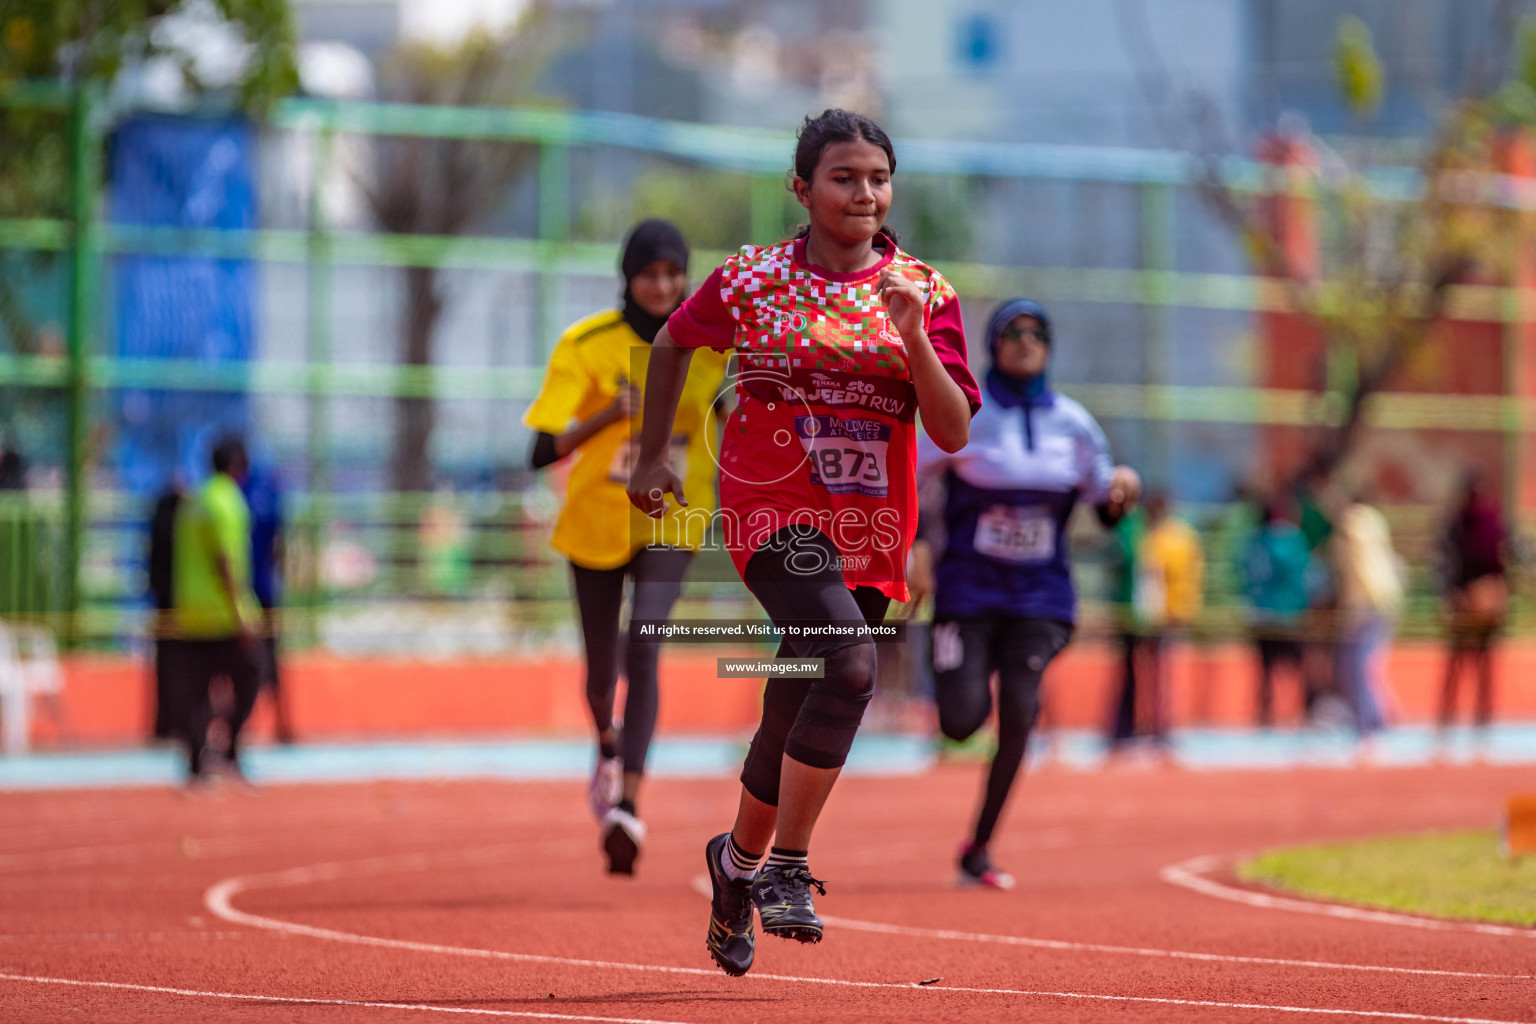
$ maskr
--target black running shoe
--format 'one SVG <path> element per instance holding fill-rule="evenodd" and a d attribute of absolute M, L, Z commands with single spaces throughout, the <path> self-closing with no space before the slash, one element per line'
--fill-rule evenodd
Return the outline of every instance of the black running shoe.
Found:
<path fill-rule="evenodd" d="M 646 826 L 635 816 L 615 806 L 604 815 L 601 833 L 602 847 L 609 860 L 609 873 L 619 875 L 633 875 L 635 863 L 640 853 L 646 833 Z"/>
<path fill-rule="evenodd" d="M 753 964 L 755 949 L 753 917 L 752 879 L 734 879 L 726 875 L 721 863 L 729 832 L 712 838 L 706 845 L 706 860 L 713 891 L 710 921 L 706 945 L 714 961 L 729 975 L 738 977 L 746 974 Z"/>
<path fill-rule="evenodd" d="M 752 900 L 757 908 L 766 934 L 808 943 L 819 943 L 823 934 L 823 924 L 815 912 L 810 890 L 813 885 L 821 896 L 825 894 L 823 882 L 812 877 L 808 869 L 802 866 L 784 868 L 771 866 L 763 869 L 751 885 Z"/>
<path fill-rule="evenodd" d="M 1005 891 L 1014 889 L 1015 883 L 1013 876 L 994 867 L 991 862 L 985 846 L 978 847 L 968 842 L 961 845 L 958 861 L 958 869 L 957 883 L 961 888 L 974 887 L 994 888 Z"/>

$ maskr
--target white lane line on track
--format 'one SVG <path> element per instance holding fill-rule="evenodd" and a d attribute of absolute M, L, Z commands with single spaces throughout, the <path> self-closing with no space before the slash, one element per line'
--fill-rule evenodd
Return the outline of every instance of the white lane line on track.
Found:
<path fill-rule="evenodd" d="M 641 1018 L 628 1018 L 460 1007 L 448 1007 L 432 1004 L 408 1003 L 220 992 L 119 982 L 97 981 L 32 976 L 0 972 L 0 980 L 52 985 L 99 988 L 226 1000 L 389 1009 L 550 1020 L 597 1022 L 604 1024 L 682 1024 L 682 1022 L 663 1021 Z"/>
<path fill-rule="evenodd" d="M 54 978 L 0 972 L 0 980 L 79 987 L 89 987 L 237 1001 L 269 1002 L 282 1004 L 327 1005 L 552 1020 L 600 1022 L 604 1024 L 677 1024 L 681 1023 L 641 1018 L 628 1018 L 455 1007 L 427 1004 L 230 993 L 128 983 Z M 1456 1024 L 1520 1024 L 1515 1022 L 1476 1018 L 1464 1018 L 1377 1011 L 1340 1010 L 1151 997 L 1112 996 L 1076 993 L 1042 992 L 971 988 L 939 988 L 929 986 L 923 990 L 977 993 L 1002 993 L 1085 1000 L 1095 1000 L 1203 1007 L 1246 1009 L 1372 1017 Z M 920 988 L 916 984 L 908 986 L 846 982 L 841 984 L 869 987 Z"/>
<path fill-rule="evenodd" d="M 1536 939 L 1536 929 L 1470 922 L 1450 921 L 1275 895 L 1231 886 L 1212 879 L 1207 875 L 1235 859 L 1219 855 L 1203 855 L 1163 868 L 1159 876 L 1166 882 L 1201 894 L 1258 908 L 1306 913 L 1348 920 L 1440 931 L 1453 931 Z"/>
<path fill-rule="evenodd" d="M 702 977 L 732 984 L 718 970 L 666 965 L 643 964 L 520 953 L 383 938 L 299 924 L 239 911 L 232 904 L 233 897 L 244 891 L 264 887 L 296 886 L 335 877 L 349 865 L 334 863 L 259 875 L 238 876 L 219 882 L 205 891 L 204 905 L 214 915 L 228 921 L 261 929 L 358 945 L 515 962 Z M 1432 1022 L 1439 1024 L 1533 1024 L 1529 1022 L 1381 1011 L 1181 999 L 1177 998 L 1052 991 L 847 980 L 753 972 L 744 977 L 751 980 L 866 990 L 894 990 L 998 995 L 1038 998 L 1216 1008 Z"/>
<path fill-rule="evenodd" d="M 864 921 L 822 914 L 825 923 L 857 931 L 922 938 L 1008 945 L 1075 952 L 1087 952 L 1224 963 L 1287 966 L 1330 970 L 1508 980 L 1531 980 L 1535 975 L 1428 969 L 1309 960 L 1194 952 L 970 932 Z M 693 889 L 708 899 L 712 895 L 707 877 L 700 875 L 693 880 Z"/>

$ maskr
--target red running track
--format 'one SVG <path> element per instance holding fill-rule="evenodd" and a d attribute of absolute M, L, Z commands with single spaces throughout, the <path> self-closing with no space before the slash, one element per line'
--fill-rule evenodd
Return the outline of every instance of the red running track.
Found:
<path fill-rule="evenodd" d="M 830 882 L 817 907 L 829 918 L 827 940 L 815 948 L 762 939 L 753 973 L 734 980 L 714 969 L 703 947 L 707 905 L 697 891 L 704 841 L 729 820 L 736 787 L 728 780 L 656 781 L 645 797 L 653 837 L 635 881 L 604 877 L 580 784 L 476 783 L 282 787 L 191 796 L 147 790 L 0 795 L 0 1020 L 379 1022 L 460 1020 L 829 1021 L 1536 1021 L 1536 932 L 1433 929 L 1251 906 L 1168 883 L 1163 869 L 1202 855 L 1233 855 L 1267 845 L 1494 823 L 1505 793 L 1530 788 L 1530 769 L 1482 767 L 1210 774 L 1164 769 L 1079 774 L 1050 769 L 1028 780 L 996 845 L 997 859 L 1021 879 L 1013 894 L 953 889 L 950 861 L 980 779 L 978 766 L 950 766 L 918 779 L 847 778 L 832 797 L 813 851 L 813 869 Z"/>

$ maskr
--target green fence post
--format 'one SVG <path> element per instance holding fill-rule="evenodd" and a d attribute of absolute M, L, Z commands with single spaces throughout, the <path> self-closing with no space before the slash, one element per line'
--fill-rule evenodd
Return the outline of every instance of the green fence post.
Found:
<path fill-rule="evenodd" d="M 558 331 L 555 308 L 558 301 L 560 274 L 558 266 L 564 243 L 569 239 L 570 220 L 569 197 L 569 149 L 565 143 L 546 142 L 541 145 L 539 163 L 539 236 L 543 244 L 539 280 L 536 322 L 538 362 L 544 362 L 552 350 Z"/>
<path fill-rule="evenodd" d="M 314 156 L 311 167 L 306 261 L 308 376 L 308 408 L 307 465 L 309 485 L 309 504 L 306 534 L 310 552 L 312 576 L 306 602 L 305 640 L 310 644 L 319 643 L 318 619 L 325 603 L 325 589 L 321 574 L 322 554 L 326 539 L 326 525 L 330 517 L 329 416 L 330 367 L 332 360 L 332 240 L 323 200 L 325 185 L 331 170 L 335 135 L 334 121 L 329 113 L 313 134 Z"/>
<path fill-rule="evenodd" d="M 1175 263 L 1174 206 L 1171 186 L 1160 183 L 1145 183 L 1140 186 L 1141 252 L 1141 308 L 1145 402 L 1143 408 L 1149 441 L 1145 472 L 1155 486 L 1166 488 L 1172 483 L 1172 430 L 1166 406 L 1166 388 L 1173 380 L 1170 343 L 1169 314 L 1174 299 L 1173 270 Z"/>
<path fill-rule="evenodd" d="M 70 143 L 71 180 L 70 215 L 72 229 L 66 384 L 67 416 L 66 493 L 63 593 L 64 626 L 61 638 L 66 649 L 79 646 L 81 635 L 79 619 L 82 605 L 81 569 L 86 521 L 86 476 L 88 412 L 88 348 L 94 324 L 93 304 L 98 298 L 96 277 L 101 244 L 96 215 L 99 191 L 100 155 L 99 137 L 94 122 L 96 102 L 93 87 L 84 84 L 74 90 Z"/>

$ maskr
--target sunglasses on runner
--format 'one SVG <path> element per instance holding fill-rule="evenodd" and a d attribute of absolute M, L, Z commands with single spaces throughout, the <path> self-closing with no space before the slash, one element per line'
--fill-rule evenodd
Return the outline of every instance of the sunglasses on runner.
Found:
<path fill-rule="evenodd" d="M 1048 343 L 1047 333 L 1042 329 L 1030 327 L 1010 327 L 1001 332 L 1000 339 L 1004 341 L 1018 341 L 1028 338 L 1044 343 Z"/>

